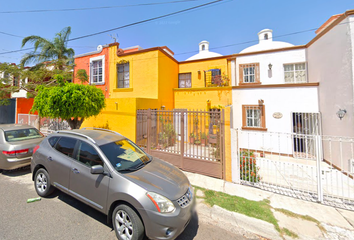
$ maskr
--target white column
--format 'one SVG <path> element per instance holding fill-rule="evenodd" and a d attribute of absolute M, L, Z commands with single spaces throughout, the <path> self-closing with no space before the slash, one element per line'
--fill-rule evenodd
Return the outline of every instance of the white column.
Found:
<path fill-rule="evenodd" d="M 236 86 L 237 85 L 236 82 L 236 61 L 235 59 L 231 61 L 231 84 L 232 86 Z"/>

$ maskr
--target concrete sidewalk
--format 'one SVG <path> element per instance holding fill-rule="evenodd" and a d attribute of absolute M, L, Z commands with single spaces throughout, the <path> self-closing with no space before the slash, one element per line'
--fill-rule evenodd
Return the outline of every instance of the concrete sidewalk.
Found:
<path fill-rule="evenodd" d="M 315 203 L 293 198 L 247 186 L 232 183 L 222 180 L 188 172 L 184 172 L 189 179 L 192 185 L 245 198 L 249 200 L 258 201 L 268 199 L 273 209 L 284 209 L 300 215 L 312 217 L 320 222 L 320 228 L 315 222 L 289 216 L 277 211 L 273 211 L 278 221 L 280 228 L 285 228 L 290 230 L 298 235 L 300 239 L 354 239 L 354 212 L 323 205 L 318 203 Z M 270 239 L 293 239 L 285 235 L 283 236 L 275 229 L 273 225 L 267 222 L 240 214 L 228 211 L 217 206 L 209 207 L 198 200 L 198 214 L 208 217 L 214 223 L 227 229 L 233 228 L 241 228 L 246 232 L 252 233 Z"/>

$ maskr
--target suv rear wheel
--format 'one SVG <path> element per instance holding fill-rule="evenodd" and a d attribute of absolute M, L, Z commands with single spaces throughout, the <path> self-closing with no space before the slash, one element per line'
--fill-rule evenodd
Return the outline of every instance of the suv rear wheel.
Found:
<path fill-rule="evenodd" d="M 128 206 L 123 204 L 119 204 L 114 210 L 112 216 L 112 220 L 116 235 L 119 240 L 142 240 L 144 236 L 144 227 L 141 220 L 135 211 Z"/>
<path fill-rule="evenodd" d="M 42 169 L 37 170 L 34 180 L 35 189 L 38 195 L 42 197 L 45 197 L 49 195 L 53 192 L 54 188 L 50 183 L 50 178 L 48 173 L 45 169 L 41 168 Z"/>

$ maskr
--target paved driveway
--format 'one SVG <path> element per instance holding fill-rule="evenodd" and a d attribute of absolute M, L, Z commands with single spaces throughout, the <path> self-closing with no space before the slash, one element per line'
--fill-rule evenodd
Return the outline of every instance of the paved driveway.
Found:
<path fill-rule="evenodd" d="M 31 203 L 26 203 L 26 199 L 37 197 L 33 184 L 29 168 L 25 169 L 0 173 L 0 239 L 5 240 L 24 239 L 28 240 L 41 239 L 95 239 L 116 240 L 115 234 L 111 227 L 106 225 L 106 216 L 91 208 L 71 197 L 57 190 L 50 198 L 44 198 L 40 201 Z M 242 235 L 238 235 L 228 232 L 208 223 L 208 219 L 202 220 L 195 216 L 184 232 L 178 238 L 178 240 L 189 240 L 194 239 L 198 240 L 213 239 L 217 240 L 232 239 L 245 239 Z"/>

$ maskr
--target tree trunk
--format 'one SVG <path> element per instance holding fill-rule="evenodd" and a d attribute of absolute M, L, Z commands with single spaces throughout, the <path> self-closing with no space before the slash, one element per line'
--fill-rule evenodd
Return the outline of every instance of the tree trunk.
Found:
<path fill-rule="evenodd" d="M 73 129 L 80 129 L 81 126 L 84 120 L 84 118 L 78 119 L 80 118 L 74 118 L 72 119 L 65 119 L 68 123 L 72 130 Z"/>

